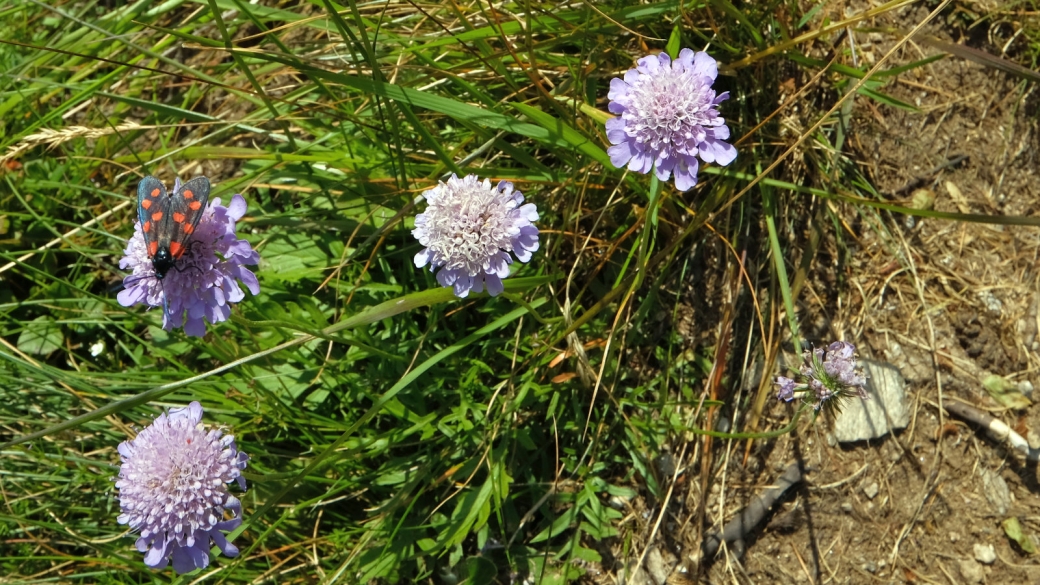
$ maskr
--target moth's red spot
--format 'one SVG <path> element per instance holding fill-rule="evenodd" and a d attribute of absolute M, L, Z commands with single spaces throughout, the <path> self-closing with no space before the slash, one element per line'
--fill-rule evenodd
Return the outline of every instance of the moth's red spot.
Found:
<path fill-rule="evenodd" d="M 150 221 L 146 221 L 142 227 L 142 232 L 146 233 L 150 232 L 151 227 L 151 223 Z"/>
<path fill-rule="evenodd" d="M 152 202 L 152 201 L 147 199 L 141 202 L 141 207 L 145 209 L 146 210 L 150 209 Z"/>
<path fill-rule="evenodd" d="M 158 241 L 151 241 L 148 246 L 148 250 L 149 256 L 156 256 L 158 249 Z"/>
<path fill-rule="evenodd" d="M 183 247 L 180 243 L 175 241 L 170 243 L 170 250 L 171 254 L 174 258 L 178 258 L 182 255 L 184 250 Z"/>
<path fill-rule="evenodd" d="M 158 212 L 153 213 L 151 217 L 153 221 L 160 221 L 163 216 L 163 212 L 161 211 L 156 211 Z"/>
<path fill-rule="evenodd" d="M 197 211 L 201 208 L 202 204 L 200 201 L 193 201 L 189 204 L 189 208 L 194 211 Z"/>
<path fill-rule="evenodd" d="M 194 193 L 190 190 L 185 190 L 183 193 L 183 197 L 187 199 L 191 199 L 194 198 Z"/>
<path fill-rule="evenodd" d="M 185 234 L 188 235 L 192 234 L 195 228 L 192 224 L 185 224 L 183 228 Z"/>
<path fill-rule="evenodd" d="M 183 214 L 178 212 L 174 212 L 173 217 L 173 218 L 176 223 L 183 223 L 185 219 L 185 215 Z"/>
<path fill-rule="evenodd" d="M 156 198 L 158 197 L 160 193 L 160 189 L 159 188 L 155 188 L 151 193 L 151 197 Z"/>

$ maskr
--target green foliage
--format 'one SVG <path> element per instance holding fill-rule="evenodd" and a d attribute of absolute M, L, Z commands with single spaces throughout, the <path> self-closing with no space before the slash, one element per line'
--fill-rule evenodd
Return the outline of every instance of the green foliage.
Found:
<path fill-rule="evenodd" d="M 780 78 L 828 66 L 818 54 L 784 53 L 798 33 L 839 34 L 820 2 L 801 15 L 792 3 L 658 2 L 414 4 L 252 3 L 239 0 L 51 4 L 14 0 L 0 8 L 0 213 L 0 495 L 0 572 L 16 581 L 65 577 L 99 583 L 192 582 L 148 570 L 116 519 L 117 446 L 166 407 L 199 399 L 210 423 L 226 426 L 250 458 L 244 526 L 234 534 L 242 556 L 213 560 L 214 582 L 509 582 L 512 573 L 543 583 L 572 582 L 629 543 L 621 531 L 634 498 L 662 499 L 671 480 L 657 459 L 670 443 L 711 425 L 707 408 L 747 413 L 755 397 L 743 391 L 743 352 L 720 353 L 713 335 L 725 300 L 733 303 L 735 340 L 762 356 L 766 334 L 758 316 L 786 308 L 796 331 L 787 241 L 809 198 L 875 198 L 871 188 L 842 154 L 842 135 L 829 124 L 811 131 L 798 182 L 785 170 L 762 181 L 762 191 L 742 191 L 783 148 L 776 119 L 763 126 L 729 169 L 705 168 L 698 189 L 685 194 L 610 166 L 603 124 L 610 81 L 646 52 L 709 46 L 724 65 L 720 83 L 734 95 L 723 111 L 737 139 L 776 110 Z M 242 192 L 250 206 L 237 231 L 260 252 L 261 293 L 236 306 L 233 317 L 200 339 L 162 330 L 160 312 L 121 308 L 113 291 L 123 275 L 117 263 L 133 227 L 137 178 L 210 175 L 218 198 Z M 418 194 L 452 172 L 512 181 L 539 210 L 543 246 L 529 265 L 517 264 L 503 296 L 456 299 L 411 260 L 420 247 L 411 236 Z M 821 91 L 835 100 L 865 77 L 867 70 L 836 62 Z M 747 268 L 770 297 L 752 300 L 728 247 L 749 253 Z M 881 91 L 887 79 L 881 74 L 856 90 L 881 104 L 911 108 Z M 728 397 L 715 399 L 703 392 L 717 366 Z"/>

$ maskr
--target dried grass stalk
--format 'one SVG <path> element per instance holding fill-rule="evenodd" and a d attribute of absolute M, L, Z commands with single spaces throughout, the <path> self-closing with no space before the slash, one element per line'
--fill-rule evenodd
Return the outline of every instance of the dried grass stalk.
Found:
<path fill-rule="evenodd" d="M 68 141 L 79 138 L 97 138 L 118 132 L 143 128 L 135 122 L 125 122 L 114 127 L 100 128 L 91 128 L 83 126 L 71 126 L 58 131 L 47 128 L 42 128 L 36 133 L 25 136 L 20 142 L 9 147 L 6 153 L 0 156 L 0 165 L 39 145 L 46 144 L 48 148 L 53 148 Z"/>

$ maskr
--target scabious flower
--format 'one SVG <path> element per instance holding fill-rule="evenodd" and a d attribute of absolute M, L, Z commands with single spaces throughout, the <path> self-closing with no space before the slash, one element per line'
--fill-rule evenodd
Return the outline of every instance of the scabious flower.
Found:
<path fill-rule="evenodd" d="M 235 481 L 244 491 L 246 483 L 240 472 L 246 468 L 248 457 L 237 450 L 234 437 L 216 429 L 206 431 L 201 423 L 203 409 L 197 401 L 186 407 L 171 409 L 168 414 L 161 414 L 133 440 L 121 443 L 118 448 L 122 462 L 115 485 L 118 489 L 121 511 L 117 521 L 140 533 L 135 548 L 145 554 L 144 561 L 151 568 L 164 569 L 170 561 L 178 574 L 208 566 L 211 541 L 227 556 L 235 557 L 239 549 L 228 542 L 224 533 L 240 526 L 242 513 L 241 502 L 228 492 L 228 483 Z"/>
<path fill-rule="evenodd" d="M 729 97 L 728 91 L 717 95 L 712 87 L 718 72 L 716 61 L 706 53 L 683 49 L 674 63 L 666 53 L 644 57 L 637 61 L 638 66 L 626 72 L 623 79 L 611 79 L 608 110 L 618 116 L 606 122 L 607 136 L 612 145 L 608 150 L 611 161 L 618 168 L 628 165 L 629 170 L 646 174 L 653 168 L 659 180 L 667 182 L 674 172 L 676 188 L 684 192 L 696 185 L 699 166 L 698 157 L 705 162 L 726 166 L 738 156 L 735 147 L 724 141 L 731 135 L 716 106 Z"/>
<path fill-rule="evenodd" d="M 815 348 L 803 352 L 803 362 L 795 379 L 778 376 L 775 383 L 778 387 L 777 398 L 790 403 L 798 394 L 818 412 L 824 407 L 832 405 L 837 408 L 842 399 L 856 396 L 863 399 L 870 398 L 865 389 L 866 379 L 855 358 L 855 346 L 848 342 L 836 341 L 825 349 Z"/>
<path fill-rule="evenodd" d="M 164 307 L 163 328 L 169 331 L 182 326 L 188 336 L 202 337 L 206 330 L 205 321 L 214 324 L 227 320 L 231 313 L 231 305 L 241 301 L 245 296 L 237 281 L 241 281 L 254 296 L 260 292 L 256 275 L 244 266 L 259 263 L 259 256 L 246 240 L 236 238 L 236 222 L 246 213 L 247 203 L 241 195 L 235 194 L 227 207 L 221 205 L 220 197 L 211 200 L 190 239 L 185 252 L 161 282 L 157 279 L 139 221 L 135 221 L 135 231 L 127 245 L 119 265 L 123 269 L 132 268 L 132 273 L 123 279 L 124 289 L 116 297 L 122 306 L 128 307 L 138 304 Z M 178 178 L 174 187 L 175 192 L 180 183 Z"/>
<path fill-rule="evenodd" d="M 416 216 L 413 234 L 424 248 L 414 257 L 416 267 L 430 266 L 431 271 L 437 270 L 436 279 L 443 286 L 452 286 L 456 296 L 464 299 L 471 291 L 479 293 L 486 287 L 489 294 L 495 297 L 504 290 L 502 279 L 510 275 L 511 252 L 525 264 L 539 248 L 538 229 L 531 223 L 538 220 L 536 206 L 530 203 L 521 205 L 525 198 L 506 180 L 493 187 L 487 178 L 482 182 L 473 174 L 460 179 L 453 174 L 448 180 L 423 193 L 428 205 L 425 211 Z"/>

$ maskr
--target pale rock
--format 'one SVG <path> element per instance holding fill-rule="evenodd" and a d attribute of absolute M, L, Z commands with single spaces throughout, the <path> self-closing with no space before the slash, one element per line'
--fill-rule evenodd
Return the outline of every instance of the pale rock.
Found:
<path fill-rule="evenodd" d="M 995 562 L 996 558 L 995 550 L 992 544 L 982 544 L 976 543 L 973 547 L 975 559 L 982 564 L 989 565 Z"/>
<path fill-rule="evenodd" d="M 983 493 L 993 508 L 994 512 L 999 516 L 1005 515 L 1010 507 L 1011 500 L 1009 487 L 1004 479 L 997 473 L 990 470 L 984 470 L 982 473 L 982 481 Z"/>
<path fill-rule="evenodd" d="M 982 566 L 974 560 L 968 559 L 961 559 L 958 564 L 959 571 L 966 584 L 975 584 L 982 583 L 986 577 Z"/>
<path fill-rule="evenodd" d="M 905 428 L 909 423 L 910 415 L 906 393 L 906 384 L 900 371 L 892 365 L 868 359 L 859 359 L 867 377 L 867 392 L 870 398 L 865 400 L 855 399 L 847 400 L 842 406 L 842 411 L 835 420 L 834 435 L 838 441 L 844 443 L 880 438 L 891 431 Z"/>

